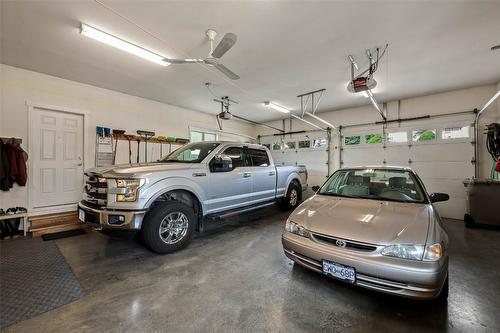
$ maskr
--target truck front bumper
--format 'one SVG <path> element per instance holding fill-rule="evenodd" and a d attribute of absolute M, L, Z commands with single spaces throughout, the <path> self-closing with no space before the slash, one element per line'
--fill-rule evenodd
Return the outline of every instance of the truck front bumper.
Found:
<path fill-rule="evenodd" d="M 81 223 L 82 222 L 90 225 L 97 229 L 135 230 L 140 230 L 145 213 L 145 210 L 116 210 L 96 209 L 88 206 L 81 202 L 78 205 L 78 212 Z"/>

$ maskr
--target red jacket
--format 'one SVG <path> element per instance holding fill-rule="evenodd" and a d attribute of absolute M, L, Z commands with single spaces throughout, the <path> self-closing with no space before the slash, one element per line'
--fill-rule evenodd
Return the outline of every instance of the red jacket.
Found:
<path fill-rule="evenodd" d="M 9 184 L 12 188 L 14 181 L 20 186 L 25 186 L 27 182 L 27 168 L 26 163 L 27 159 L 27 155 L 21 147 L 17 147 L 10 145 L 5 145 L 5 146 L 10 167 L 10 171 Z"/>

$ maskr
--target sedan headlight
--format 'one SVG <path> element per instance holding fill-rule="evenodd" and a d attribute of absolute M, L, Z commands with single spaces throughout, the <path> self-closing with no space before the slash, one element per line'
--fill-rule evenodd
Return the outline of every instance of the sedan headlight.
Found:
<path fill-rule="evenodd" d="M 125 189 L 124 193 L 117 194 L 116 200 L 119 202 L 132 202 L 137 200 L 137 194 L 140 187 L 145 183 L 145 179 L 116 179 L 118 189 Z"/>
<path fill-rule="evenodd" d="M 427 261 L 436 261 L 440 259 L 442 255 L 442 248 L 441 244 L 435 244 L 426 246 L 417 244 L 398 244 L 394 245 L 387 246 L 382 250 L 381 255 L 399 258 L 412 260 Z"/>
<path fill-rule="evenodd" d="M 286 221 L 286 225 L 285 227 L 286 231 L 290 232 L 297 235 L 305 237 L 309 237 L 311 235 L 310 234 L 305 228 L 298 224 L 289 220 Z"/>

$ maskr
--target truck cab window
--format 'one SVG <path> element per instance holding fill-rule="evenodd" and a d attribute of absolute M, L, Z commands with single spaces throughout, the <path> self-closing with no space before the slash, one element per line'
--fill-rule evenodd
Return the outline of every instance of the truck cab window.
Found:
<path fill-rule="evenodd" d="M 270 164 L 270 163 L 268 155 L 266 151 L 257 149 L 248 149 L 248 154 L 252 163 L 252 166 L 259 166 L 263 167 L 271 165 Z"/>
<path fill-rule="evenodd" d="M 233 167 L 233 169 L 239 167 L 244 166 L 245 164 L 243 149 L 242 147 L 229 147 L 222 153 L 228 156 L 232 159 Z"/>

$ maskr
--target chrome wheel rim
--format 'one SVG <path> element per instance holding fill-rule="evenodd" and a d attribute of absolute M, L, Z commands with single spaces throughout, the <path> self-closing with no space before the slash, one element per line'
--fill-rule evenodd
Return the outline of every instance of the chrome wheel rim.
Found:
<path fill-rule="evenodd" d="M 160 237 L 164 243 L 169 244 L 174 244 L 182 240 L 187 233 L 189 224 L 189 221 L 185 214 L 181 212 L 172 212 L 165 216 L 160 224 L 159 231 Z"/>
<path fill-rule="evenodd" d="M 297 203 L 298 198 L 298 194 L 296 190 L 294 189 L 292 189 L 290 193 L 290 198 L 289 202 L 291 206 L 295 206 Z"/>

